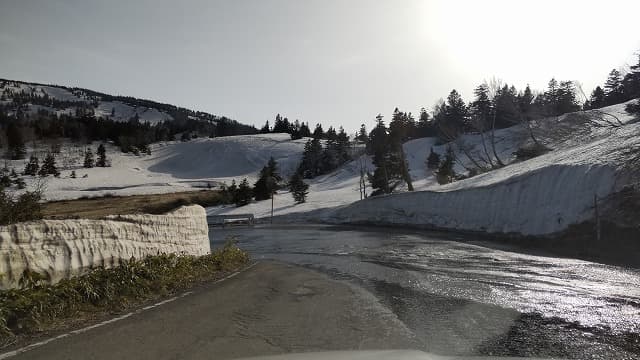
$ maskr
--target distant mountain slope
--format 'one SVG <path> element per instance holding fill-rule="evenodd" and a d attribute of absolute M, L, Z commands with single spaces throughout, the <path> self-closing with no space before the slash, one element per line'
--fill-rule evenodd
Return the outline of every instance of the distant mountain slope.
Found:
<path fill-rule="evenodd" d="M 204 121 L 216 124 L 225 123 L 238 127 L 238 133 L 253 133 L 257 130 L 252 126 L 244 125 L 226 117 L 214 115 L 205 112 L 197 111 L 149 100 L 125 96 L 106 94 L 88 89 L 55 85 L 49 85 L 12 80 L 0 79 L 0 106 L 4 106 L 8 115 L 15 115 L 19 111 L 29 114 L 36 114 L 40 111 L 45 111 L 57 114 L 80 115 L 89 112 L 98 118 L 102 117 L 121 122 L 129 121 L 135 118 L 142 123 L 156 124 L 164 121 L 187 120 L 187 119 Z"/>

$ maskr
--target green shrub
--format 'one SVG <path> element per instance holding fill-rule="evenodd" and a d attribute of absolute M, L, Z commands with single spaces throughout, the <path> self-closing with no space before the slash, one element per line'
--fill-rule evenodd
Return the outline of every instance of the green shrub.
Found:
<path fill-rule="evenodd" d="M 5 225 L 20 222 L 41 219 L 42 217 L 40 200 L 41 196 L 40 192 L 30 192 L 28 191 L 15 198 L 0 188 L 0 225 Z"/>

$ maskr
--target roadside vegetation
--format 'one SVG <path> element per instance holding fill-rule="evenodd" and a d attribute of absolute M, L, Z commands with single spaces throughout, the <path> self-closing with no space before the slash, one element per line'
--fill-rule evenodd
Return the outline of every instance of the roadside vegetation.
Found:
<path fill-rule="evenodd" d="M 20 282 L 20 289 L 0 290 L 0 346 L 13 343 L 18 336 L 32 334 L 42 331 L 68 326 L 68 323 L 94 317 L 101 314 L 116 313 L 141 304 L 152 299 L 169 295 L 188 288 L 198 283 L 217 279 L 248 264 L 250 258 L 246 252 L 238 248 L 231 239 L 224 246 L 208 255 L 200 256 L 180 256 L 173 254 L 165 254 L 126 261 L 119 266 L 111 269 L 96 268 L 81 276 L 63 280 L 54 285 L 46 284 L 46 276 L 32 271 L 25 271 Z"/>

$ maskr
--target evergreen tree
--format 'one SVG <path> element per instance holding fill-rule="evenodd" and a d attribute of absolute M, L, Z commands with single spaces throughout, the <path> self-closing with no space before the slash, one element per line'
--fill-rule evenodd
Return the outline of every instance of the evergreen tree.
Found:
<path fill-rule="evenodd" d="M 26 148 L 23 140 L 22 133 L 19 127 L 15 123 L 11 122 L 7 129 L 7 133 L 8 155 L 12 160 L 16 160 L 23 159 L 26 154 Z"/>
<path fill-rule="evenodd" d="M 291 133 L 291 126 L 288 119 L 287 118 L 283 118 L 280 114 L 277 114 L 276 117 L 272 131 L 274 133 Z"/>
<path fill-rule="evenodd" d="M 597 86 L 592 92 L 590 97 L 588 101 L 588 109 L 597 109 L 606 106 L 606 96 L 604 90 L 599 86 Z"/>
<path fill-rule="evenodd" d="M 611 105 L 619 103 L 624 101 L 623 95 L 624 96 L 622 84 L 622 77 L 619 71 L 615 69 L 612 69 L 608 76 L 604 86 L 605 98 L 606 105 Z"/>
<path fill-rule="evenodd" d="M 90 168 L 94 167 L 95 162 L 94 155 L 90 148 L 87 148 L 86 152 L 85 150 L 84 164 L 82 165 L 86 168 Z"/>
<path fill-rule="evenodd" d="M 266 165 L 262 169 L 259 174 L 258 179 L 254 185 L 253 195 L 257 201 L 269 199 L 272 195 L 277 189 L 278 184 L 282 179 L 278 172 L 277 163 L 273 157 L 271 157 Z"/>
<path fill-rule="evenodd" d="M 622 82 L 624 97 L 624 101 L 640 97 L 640 52 L 638 55 L 638 63 L 630 67 L 630 72 L 625 75 Z"/>
<path fill-rule="evenodd" d="M 408 138 L 408 133 L 413 132 L 412 127 L 412 119 L 410 114 L 404 113 L 395 108 L 389 128 L 390 156 L 391 156 L 399 161 L 399 166 L 402 177 L 406 183 L 409 191 L 413 191 L 413 187 L 411 178 L 409 172 L 408 164 L 406 160 L 403 148 L 403 144 Z"/>
<path fill-rule="evenodd" d="M 269 121 L 267 120 L 264 126 L 260 129 L 260 133 L 264 134 L 269 133 L 270 133 L 270 128 Z"/>
<path fill-rule="evenodd" d="M 291 128 L 290 136 L 292 140 L 297 140 L 301 138 L 302 138 L 302 136 L 300 130 L 301 126 L 299 120 L 296 119 Z"/>
<path fill-rule="evenodd" d="M 577 99 L 575 86 L 572 81 L 562 81 L 559 88 L 558 93 L 558 102 L 556 105 L 556 110 L 557 114 L 563 114 L 580 110 L 580 106 Z"/>
<path fill-rule="evenodd" d="M 510 87 L 506 84 L 500 89 L 499 89 L 493 99 L 492 109 L 493 113 L 493 117 L 491 126 L 497 128 L 503 128 L 508 127 L 519 121 L 520 119 L 519 109 L 516 89 L 512 86 Z"/>
<path fill-rule="evenodd" d="M 244 206 L 250 203 L 251 199 L 253 195 L 252 190 L 246 178 L 245 177 L 240 184 L 235 192 L 234 202 L 237 207 Z"/>
<path fill-rule="evenodd" d="M 455 177 L 455 173 L 453 167 L 455 159 L 455 155 L 452 148 L 449 146 L 446 151 L 444 160 L 440 164 L 436 173 L 436 178 L 439 184 L 444 184 L 452 182 Z"/>
<path fill-rule="evenodd" d="M 315 128 L 312 134 L 312 137 L 316 139 L 321 139 L 325 138 L 325 135 L 322 127 L 321 124 L 317 123 Z"/>
<path fill-rule="evenodd" d="M 368 138 L 366 127 L 365 124 L 361 124 L 358 134 L 356 138 L 359 142 L 367 144 Z"/>
<path fill-rule="evenodd" d="M 306 142 L 304 149 L 302 159 L 297 171 L 305 178 L 309 179 L 321 174 L 321 170 L 320 163 L 322 156 L 323 150 L 322 145 L 319 139 L 315 138 Z"/>
<path fill-rule="evenodd" d="M 382 116 L 378 114 L 376 127 L 372 130 L 369 136 L 370 141 L 370 149 L 373 155 L 373 164 L 376 167 L 373 174 L 369 174 L 369 180 L 374 191 L 371 195 L 387 194 L 392 192 L 402 177 L 402 173 L 399 159 L 396 152 L 392 151 L 390 138 Z"/>
<path fill-rule="evenodd" d="M 98 159 L 96 163 L 97 168 L 98 167 L 107 167 L 108 164 L 106 154 L 106 149 L 104 145 L 100 144 L 97 150 Z"/>
<path fill-rule="evenodd" d="M 305 138 L 311 137 L 311 132 L 309 127 L 308 124 L 303 122 L 300 126 L 300 130 L 299 131 L 300 137 Z"/>
<path fill-rule="evenodd" d="M 305 203 L 308 192 L 309 185 L 304 182 L 302 175 L 297 171 L 291 178 L 289 184 L 290 191 L 293 197 L 296 204 Z"/>
<path fill-rule="evenodd" d="M 437 132 L 433 122 L 429 115 L 429 114 L 425 108 L 421 108 L 419 117 L 418 122 L 416 125 L 416 137 L 433 137 L 437 136 Z"/>
<path fill-rule="evenodd" d="M 434 113 L 434 120 L 438 130 L 438 136 L 445 141 L 450 141 L 456 138 L 466 130 L 467 126 L 467 116 L 468 114 L 467 107 L 459 93 L 454 88 L 448 96 L 446 103 L 442 102 L 436 106 Z"/>
<path fill-rule="evenodd" d="M 48 176 L 49 175 L 53 175 L 57 178 L 60 174 L 57 168 L 54 155 L 52 153 L 48 153 L 44 160 L 42 165 L 38 173 L 39 176 L 44 177 Z"/>
<path fill-rule="evenodd" d="M 29 175 L 34 176 L 38 174 L 39 168 L 39 160 L 36 156 L 32 154 L 30 157 L 29 161 L 25 167 L 24 171 L 23 172 L 24 175 Z"/>
<path fill-rule="evenodd" d="M 479 128 L 478 130 L 483 131 L 490 128 L 490 121 L 493 108 L 491 100 L 489 96 L 489 89 L 487 84 L 483 83 L 477 87 L 474 91 L 475 99 L 471 104 L 470 109 L 470 113 L 477 125 L 475 126 Z"/>
<path fill-rule="evenodd" d="M 433 146 L 430 150 L 430 153 L 427 159 L 427 167 L 430 169 L 434 170 L 439 168 L 440 164 L 440 156 L 435 151 L 434 153 Z"/>
<path fill-rule="evenodd" d="M 518 96 L 518 105 L 520 113 L 522 114 L 525 120 L 532 120 L 535 116 L 533 109 L 533 105 L 535 97 L 532 91 L 528 83 L 523 93 Z"/>

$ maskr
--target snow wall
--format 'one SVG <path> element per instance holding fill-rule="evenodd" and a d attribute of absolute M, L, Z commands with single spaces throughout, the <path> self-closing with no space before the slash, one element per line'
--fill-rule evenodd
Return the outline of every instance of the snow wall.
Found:
<path fill-rule="evenodd" d="M 594 195 L 601 197 L 608 195 L 614 190 L 616 176 L 614 168 L 607 166 L 579 165 L 552 165 L 490 185 L 442 192 L 425 191 L 401 193 L 369 198 L 338 209 L 327 219 L 333 223 L 348 223 L 419 226 L 470 231 L 481 231 L 491 233 L 506 233 L 524 235 L 543 235 L 555 233 L 565 229 L 570 225 L 592 218 L 594 214 Z"/>
<path fill-rule="evenodd" d="M 29 269 L 47 275 L 51 283 L 76 275 L 89 268 L 101 266 L 110 267 L 118 265 L 120 261 L 163 253 L 171 253 L 193 255 L 204 255 L 210 252 L 206 213 L 203 207 L 197 205 L 183 207 L 163 215 L 131 215 L 109 216 L 101 220 L 74 219 L 70 220 L 44 220 L 27 222 L 0 227 L 0 288 L 16 288 L 24 270 Z"/>

